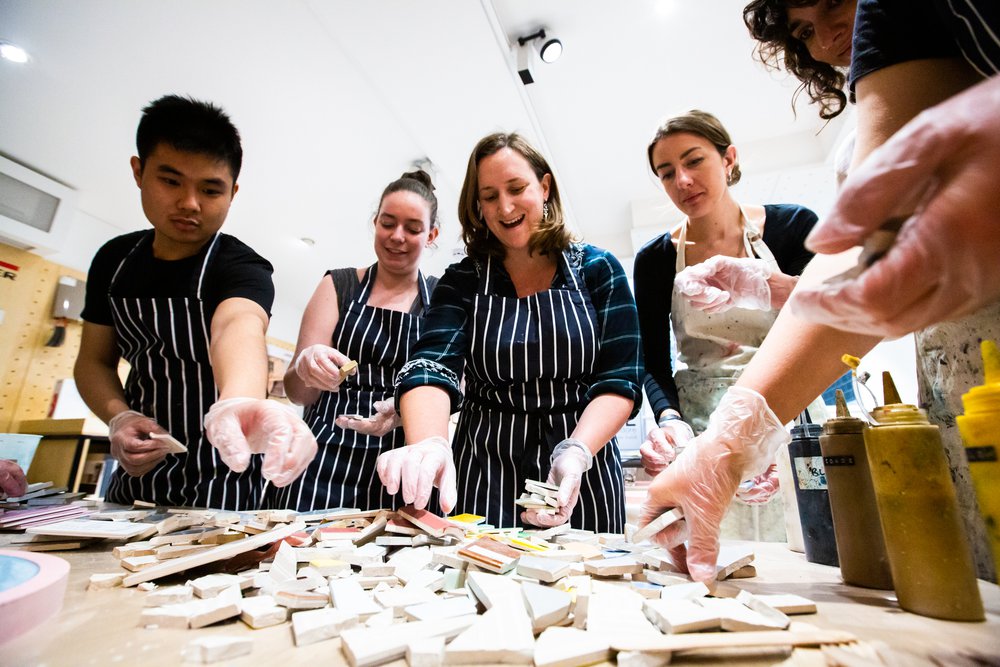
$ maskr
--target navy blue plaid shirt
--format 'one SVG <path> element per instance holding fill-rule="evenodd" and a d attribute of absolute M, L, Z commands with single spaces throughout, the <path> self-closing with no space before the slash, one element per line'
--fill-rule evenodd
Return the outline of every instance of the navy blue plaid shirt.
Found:
<path fill-rule="evenodd" d="M 599 354 L 587 393 L 588 400 L 605 393 L 618 394 L 633 401 L 633 417 L 641 406 L 641 378 L 643 374 L 637 309 L 623 269 L 612 253 L 586 244 L 573 244 L 567 251 L 571 266 L 575 266 L 589 293 L 599 326 Z M 419 340 L 411 351 L 410 360 L 396 376 L 397 400 L 408 390 L 422 386 L 437 386 L 449 392 L 453 412 L 461 407 L 462 398 L 460 385 L 468 350 L 474 298 L 479 288 L 483 264 L 467 257 L 448 268 L 435 289 Z M 493 292 L 499 296 L 517 298 L 516 288 L 500 262 L 493 262 L 497 273 Z M 552 289 L 572 288 L 561 268 L 553 278 Z"/>

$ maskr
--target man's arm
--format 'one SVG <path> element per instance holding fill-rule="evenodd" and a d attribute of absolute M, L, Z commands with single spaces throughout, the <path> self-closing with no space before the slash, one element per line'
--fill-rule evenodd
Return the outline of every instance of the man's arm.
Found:
<path fill-rule="evenodd" d="M 120 357 L 117 347 L 115 331 L 113 327 L 84 321 L 83 325 L 80 349 L 74 368 L 74 377 L 79 393 L 89 408 L 104 422 L 108 422 L 117 414 L 129 409 L 117 370 Z"/>
<path fill-rule="evenodd" d="M 219 393 L 219 400 L 237 397 L 264 398 L 266 391 L 268 368 L 265 336 L 268 323 L 268 316 L 262 307 L 252 300 L 240 297 L 223 300 L 217 308 L 211 322 L 211 335 L 210 356 L 215 380 Z"/>

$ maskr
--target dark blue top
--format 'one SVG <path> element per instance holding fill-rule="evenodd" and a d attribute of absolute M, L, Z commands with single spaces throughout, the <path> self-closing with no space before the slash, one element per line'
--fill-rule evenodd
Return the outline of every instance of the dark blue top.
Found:
<path fill-rule="evenodd" d="M 671 408 L 680 412 L 680 406 L 673 374 L 670 344 L 670 317 L 673 287 L 676 270 L 676 249 L 668 232 L 648 242 L 636 255 L 633 280 L 643 346 L 645 373 L 644 385 L 654 416 L 658 417 L 664 410 Z M 765 213 L 763 240 L 774 256 L 782 272 L 788 275 L 800 275 L 813 254 L 804 248 L 804 241 L 818 219 L 815 213 L 802 206 L 788 204 L 764 205 Z"/>
<path fill-rule="evenodd" d="M 995 0 L 858 0 L 849 81 L 852 100 L 856 82 L 868 74 L 892 65 L 914 60 L 963 57 L 985 78 L 1000 73 L 1000 3 Z"/>
<path fill-rule="evenodd" d="M 605 393 L 617 394 L 634 401 L 633 417 L 641 405 L 640 379 L 642 375 L 639 333 L 635 302 L 622 267 L 616 258 L 607 251 L 585 244 L 573 244 L 567 253 L 587 289 L 598 320 L 600 352 L 587 394 L 588 400 Z M 479 289 L 485 264 L 467 257 L 446 270 L 433 293 L 421 336 L 411 352 L 410 361 L 397 377 L 397 399 L 408 390 L 422 386 L 438 386 L 449 393 L 453 412 L 460 409 L 462 401 L 461 384 L 471 333 L 474 299 Z M 494 261 L 491 270 L 495 273 L 493 294 L 517 299 L 516 289 L 501 262 Z M 561 262 L 550 289 L 573 289 L 573 284 L 564 271 L 565 263 Z"/>

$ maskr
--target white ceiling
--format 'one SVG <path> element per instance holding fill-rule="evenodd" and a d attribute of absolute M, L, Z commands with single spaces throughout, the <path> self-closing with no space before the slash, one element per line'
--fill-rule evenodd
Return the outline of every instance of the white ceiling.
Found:
<path fill-rule="evenodd" d="M 424 269 L 438 274 L 454 259 L 458 235 L 455 210 L 469 152 L 479 137 L 498 129 L 523 131 L 549 156 L 576 227 L 587 241 L 610 249 L 625 260 L 673 214 L 645 165 L 645 145 L 659 117 L 696 106 L 720 116 L 741 152 L 745 175 L 739 196 L 746 199 L 800 201 L 821 210 L 830 197 L 825 161 L 842 128 L 837 124 L 822 131 L 814 109 L 801 104 L 795 119 L 790 104 L 794 83 L 765 70 L 751 58 L 752 44 L 740 18 L 744 0 L 159 0 L 0 0 L 0 38 L 24 46 L 33 58 L 26 66 L 0 61 L 0 153 L 78 190 L 78 209 L 66 248 L 49 259 L 82 270 L 105 239 L 146 225 L 128 165 L 141 106 L 166 93 L 188 94 L 218 103 L 228 111 L 243 135 L 245 158 L 239 191 L 225 228 L 274 262 L 277 296 L 270 334 L 294 342 L 302 310 L 325 269 L 373 262 L 370 222 L 383 186 L 424 156 L 434 162 L 444 233 Z M 536 83 L 525 88 L 516 77 L 509 43 L 542 25 L 561 38 L 566 51 L 557 63 L 535 66 Z M 316 239 L 311 248 L 299 238 Z"/>

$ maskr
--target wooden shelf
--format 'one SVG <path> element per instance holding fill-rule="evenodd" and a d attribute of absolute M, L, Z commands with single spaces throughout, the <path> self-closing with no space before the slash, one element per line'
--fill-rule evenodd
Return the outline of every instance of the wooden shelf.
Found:
<path fill-rule="evenodd" d="M 95 417 L 91 416 L 86 418 L 62 419 L 22 420 L 18 426 L 18 432 L 47 436 L 73 436 L 108 437 L 109 433 L 107 425 Z"/>

